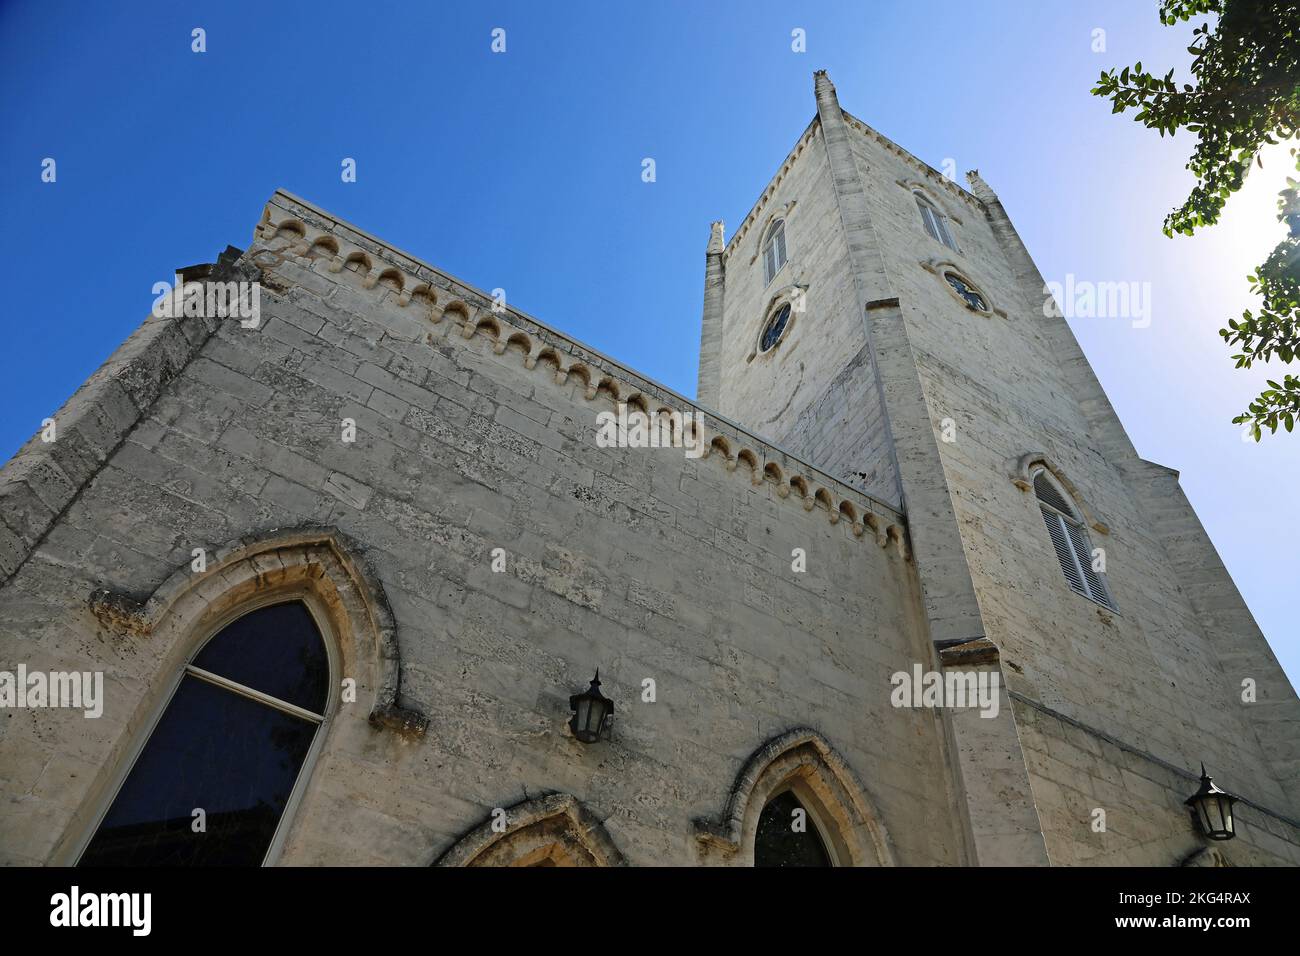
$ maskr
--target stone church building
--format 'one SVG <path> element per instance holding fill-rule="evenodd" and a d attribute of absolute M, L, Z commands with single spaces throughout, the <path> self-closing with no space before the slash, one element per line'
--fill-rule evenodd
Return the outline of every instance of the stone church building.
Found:
<path fill-rule="evenodd" d="M 965 190 L 841 109 L 829 78 L 816 74 L 816 114 L 738 229 L 715 223 L 706 250 L 698 400 L 688 399 L 289 193 L 270 198 L 248 249 L 184 271 L 178 288 L 7 464 L 0 480 L 0 858 L 5 864 L 774 865 L 1300 864 L 1300 703 L 1169 469 L 1138 456 L 1065 321 L 1044 308 L 1044 282 L 993 190 L 974 172 Z M 1201 765 L 1236 800 L 1231 839 L 1212 841 L 1185 803 L 1201 785 Z M 257 296 L 252 318 L 213 305 L 212 289 Z"/>

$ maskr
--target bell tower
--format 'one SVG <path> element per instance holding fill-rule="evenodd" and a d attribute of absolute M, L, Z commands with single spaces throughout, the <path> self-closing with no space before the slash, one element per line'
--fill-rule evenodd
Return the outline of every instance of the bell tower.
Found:
<path fill-rule="evenodd" d="M 1083 733 L 1100 749 L 1110 740 L 1194 781 L 1202 758 L 1235 791 L 1282 816 L 1300 810 L 1300 703 L 1169 469 L 1139 457 L 995 191 L 974 171 L 965 189 L 842 109 L 830 79 L 820 70 L 814 78 L 816 114 L 744 220 L 726 242 L 716 223 L 707 248 L 699 400 L 837 477 L 903 509 L 933 645 L 943 662 L 981 658 L 998 669 L 1008 690 L 1008 721 L 953 723 L 977 854 L 986 862 L 1083 861 L 1103 852 L 1107 842 L 1076 823 L 1093 809 L 1146 800 L 1102 780 L 1072 803 L 1061 800 L 1061 786 L 1079 787 L 1077 773 L 1025 753 L 1065 746 L 1052 735 Z M 1246 705 L 1239 690 L 1246 679 L 1262 690 Z M 1044 501 L 1037 491 L 1049 486 L 1058 500 Z M 1149 819 L 1165 819 L 1155 800 Z"/>

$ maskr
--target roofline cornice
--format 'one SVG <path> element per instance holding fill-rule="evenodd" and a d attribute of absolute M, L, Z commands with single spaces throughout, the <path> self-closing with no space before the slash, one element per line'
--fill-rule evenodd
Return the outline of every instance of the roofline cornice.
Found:
<path fill-rule="evenodd" d="M 731 468 L 739 461 L 747 461 L 760 484 L 766 463 L 777 464 L 784 479 L 825 490 L 804 492 L 806 509 L 823 503 L 838 521 L 841 502 L 853 502 L 862 512 L 862 521 L 854 520 L 855 532 L 860 534 L 863 523 L 869 524 L 882 544 L 895 543 L 906 553 L 903 537 L 906 522 L 898 507 L 847 484 L 772 441 L 759 436 L 743 426 L 514 307 L 501 307 L 488 293 L 360 229 L 285 189 L 277 189 L 265 207 L 251 254 L 264 243 L 287 227 L 298 236 L 303 249 L 327 235 L 384 262 L 372 265 L 366 282 L 371 288 L 385 272 L 395 269 L 414 279 L 405 285 L 408 294 L 422 283 L 450 292 L 467 309 L 463 324 L 470 338 L 483 325 L 497 325 L 499 348 L 503 351 L 509 334 L 517 330 L 536 338 L 542 346 L 564 351 L 586 370 L 588 391 L 593 394 L 609 379 L 629 397 L 635 392 L 665 400 L 683 411 L 693 409 L 700 413 L 714 431 L 729 439 L 726 454 Z M 304 227 L 310 227 L 314 235 L 310 240 Z"/>

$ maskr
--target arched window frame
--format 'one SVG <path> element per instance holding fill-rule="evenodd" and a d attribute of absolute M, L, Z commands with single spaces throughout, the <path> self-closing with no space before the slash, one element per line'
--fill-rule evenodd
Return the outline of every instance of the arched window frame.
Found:
<path fill-rule="evenodd" d="M 137 675 L 139 685 L 120 689 L 123 705 L 103 717 L 108 748 L 86 793 L 51 855 L 53 865 L 71 866 L 82 854 L 147 739 L 141 728 L 152 730 L 175 690 L 172 684 L 219 620 L 271 603 L 312 598 L 309 611 L 317 622 L 324 618 L 330 627 L 321 630 L 327 648 L 339 654 L 339 671 L 355 681 L 358 703 L 370 701 L 370 707 L 339 707 L 322 726 L 323 755 L 345 767 L 353 759 L 350 750 L 340 749 L 340 738 L 359 717 L 375 730 L 417 740 L 426 732 L 429 718 L 401 701 L 402 664 L 396 622 L 382 585 L 349 537 L 331 526 L 302 526 L 236 539 L 209 552 L 206 572 L 196 574 L 187 559 L 143 601 L 121 591 L 100 588 L 90 594 L 88 604 L 103 640 L 133 646 L 146 642 L 156 650 L 148 671 Z M 338 776 L 311 774 L 298 814 L 305 827 L 315 828 L 325 805 L 339 790 Z M 312 856 L 291 838 L 283 847 L 293 863 Z M 268 854 L 267 864 L 279 858 Z"/>
<path fill-rule="evenodd" d="M 755 835 L 761 813 L 773 796 L 791 788 L 816 825 L 834 865 L 851 866 L 895 865 L 891 839 L 869 793 L 844 759 L 819 732 L 804 726 L 774 737 L 755 751 L 739 771 L 720 816 L 694 820 L 697 843 L 703 854 L 721 853 L 725 865 L 753 866 Z"/>
<path fill-rule="evenodd" d="M 1086 515 L 1074 496 L 1046 465 L 1041 463 L 1029 470 L 1029 483 L 1059 563 L 1063 577 L 1072 591 L 1111 611 L 1117 611 L 1105 572 L 1091 569 L 1093 546 Z M 1038 491 L 1038 483 L 1041 478 L 1068 508 L 1063 510 L 1051 501 L 1045 501 Z M 1061 537 L 1051 533 L 1053 518 L 1057 523 Z"/>
<path fill-rule="evenodd" d="M 505 830 L 500 829 L 495 813 L 460 838 L 434 861 L 433 865 L 443 867 L 501 866 L 533 866 L 547 859 L 560 866 L 624 866 L 624 858 L 601 822 L 579 801 L 567 793 L 554 793 L 520 802 L 504 811 Z"/>
<path fill-rule="evenodd" d="M 305 606 L 322 639 L 327 659 L 329 690 L 323 714 L 319 716 L 314 734 L 261 865 L 273 865 L 278 860 L 338 710 L 341 694 L 341 668 L 340 655 L 327 610 L 319 596 L 307 588 L 273 591 L 248 599 L 195 631 L 186 642 L 188 651 L 181 666 L 173 669 L 170 681 L 121 760 L 110 785 L 99 799 L 96 811 L 70 856 L 73 865 L 80 860 L 155 732 L 187 675 L 207 679 L 196 673 L 192 663 L 207 645 L 228 626 L 246 615 L 273 605 L 298 602 Z M 242 695 L 268 706 L 275 706 L 265 701 L 266 695 L 253 691 Z M 226 680 L 217 685 L 239 694 L 232 681 Z"/>
<path fill-rule="evenodd" d="M 785 233 L 786 218 L 776 218 L 765 232 L 763 242 L 760 248 L 760 255 L 763 261 L 765 286 L 771 283 L 789 261 Z"/>
<path fill-rule="evenodd" d="M 943 213 L 933 201 L 919 189 L 913 189 L 912 194 L 918 207 L 924 229 L 928 236 L 956 253 L 960 251 L 948 223 L 950 218 Z"/>

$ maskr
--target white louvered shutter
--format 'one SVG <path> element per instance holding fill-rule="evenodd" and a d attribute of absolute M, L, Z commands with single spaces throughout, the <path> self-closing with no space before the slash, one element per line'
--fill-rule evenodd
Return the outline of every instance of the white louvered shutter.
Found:
<path fill-rule="evenodd" d="M 1041 471 L 1034 476 L 1034 488 L 1046 526 L 1063 573 L 1072 590 L 1112 610 L 1116 608 L 1103 575 L 1092 568 L 1092 550 L 1090 540 L 1077 509 L 1056 485 Z"/>
<path fill-rule="evenodd" d="M 941 215 L 935 214 L 935 218 L 940 240 L 943 244 L 954 251 L 957 251 L 957 246 L 949 230 L 947 223 L 947 219 Z"/>
<path fill-rule="evenodd" d="M 1066 522 L 1066 527 L 1090 597 L 1095 601 L 1113 610 L 1114 606 L 1102 575 L 1092 569 L 1092 553 L 1088 536 L 1082 527 Z"/>
<path fill-rule="evenodd" d="M 1060 515 L 1050 509 L 1040 505 L 1040 509 L 1062 571 L 1072 589 L 1081 594 L 1088 595 L 1082 574 L 1075 560 L 1073 547 L 1064 522 Z"/>
<path fill-rule="evenodd" d="M 937 241 L 942 241 L 935 223 L 935 212 L 929 204 L 917 196 L 916 202 L 922 218 L 924 227 L 928 235 Z"/>

